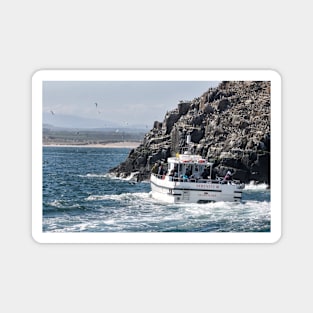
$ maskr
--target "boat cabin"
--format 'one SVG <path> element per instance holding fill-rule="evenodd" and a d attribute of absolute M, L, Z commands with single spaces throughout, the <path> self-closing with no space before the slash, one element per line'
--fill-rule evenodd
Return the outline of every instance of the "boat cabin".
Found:
<path fill-rule="evenodd" d="M 212 174 L 213 164 L 200 156 L 191 153 L 190 135 L 187 139 L 188 150 L 167 159 L 167 171 L 163 172 L 162 165 L 153 167 L 150 178 L 151 186 L 151 193 L 153 198 L 171 203 L 204 203 L 220 201 L 240 201 L 242 192 L 245 185 L 233 180 L 227 182 L 220 178 L 212 179 Z"/>
<path fill-rule="evenodd" d="M 208 162 L 200 156 L 196 155 L 186 154 L 178 155 L 176 157 L 172 157 L 168 158 L 168 170 L 167 175 L 173 179 L 171 180 L 184 180 L 195 181 L 199 179 L 210 179 L 212 174 L 212 169 L 213 163 Z"/>

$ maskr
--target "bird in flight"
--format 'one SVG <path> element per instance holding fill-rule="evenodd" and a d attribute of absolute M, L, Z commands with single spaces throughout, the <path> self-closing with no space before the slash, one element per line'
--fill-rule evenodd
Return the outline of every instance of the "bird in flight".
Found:
<path fill-rule="evenodd" d="M 54 111 L 50 110 L 50 113 L 53 115 L 55 115 Z"/>

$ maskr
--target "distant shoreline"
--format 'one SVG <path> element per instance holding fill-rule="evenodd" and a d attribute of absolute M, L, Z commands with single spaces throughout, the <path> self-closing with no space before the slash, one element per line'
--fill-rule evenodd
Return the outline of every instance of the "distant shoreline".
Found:
<path fill-rule="evenodd" d="M 55 143 L 47 144 L 43 144 L 43 147 L 73 147 L 77 148 L 81 147 L 96 148 L 136 148 L 142 143 L 138 142 L 111 142 L 113 143 L 99 144 L 65 144 Z"/>

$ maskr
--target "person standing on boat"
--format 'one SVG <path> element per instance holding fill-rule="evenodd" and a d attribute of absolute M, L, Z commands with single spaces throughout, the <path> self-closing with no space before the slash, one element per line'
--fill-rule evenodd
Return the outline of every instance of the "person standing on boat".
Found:
<path fill-rule="evenodd" d="M 189 166 L 186 170 L 186 174 L 185 174 L 187 177 L 188 178 L 191 176 L 192 172 Z"/>
<path fill-rule="evenodd" d="M 162 164 L 160 164 L 158 170 L 158 175 L 162 176 L 164 174 L 164 170 Z"/>
<path fill-rule="evenodd" d="M 206 166 L 202 174 L 201 175 L 202 178 L 204 179 L 208 179 L 209 175 L 209 171 L 207 167 Z"/>
<path fill-rule="evenodd" d="M 151 171 L 152 173 L 157 174 L 158 172 L 158 163 L 155 163 L 152 168 Z"/>
<path fill-rule="evenodd" d="M 228 170 L 224 178 L 225 181 L 229 181 L 233 178 L 230 177 L 232 177 L 232 173 Z"/>

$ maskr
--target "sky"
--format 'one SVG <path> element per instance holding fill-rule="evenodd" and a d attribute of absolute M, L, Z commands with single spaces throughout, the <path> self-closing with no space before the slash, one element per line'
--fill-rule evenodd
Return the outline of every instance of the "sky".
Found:
<path fill-rule="evenodd" d="M 43 84 L 43 123 L 61 127 L 80 127 L 84 128 L 101 127 L 152 127 L 154 121 L 163 121 L 166 112 L 175 109 L 180 100 L 192 100 L 196 97 L 200 96 L 211 87 L 217 86 L 219 82 L 207 81 L 45 81 Z"/>

